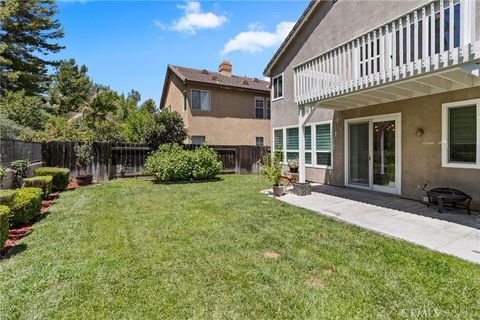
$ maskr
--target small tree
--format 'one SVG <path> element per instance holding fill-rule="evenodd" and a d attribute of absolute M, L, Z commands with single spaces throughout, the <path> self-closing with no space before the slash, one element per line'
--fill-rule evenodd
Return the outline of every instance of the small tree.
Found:
<path fill-rule="evenodd" d="M 74 148 L 74 150 L 76 158 L 76 164 L 79 169 L 81 178 L 83 176 L 87 176 L 88 172 L 88 168 L 92 162 L 93 160 L 93 156 L 91 155 L 91 151 L 92 147 L 91 143 L 84 143 L 82 144 L 76 144 Z"/>
<path fill-rule="evenodd" d="M 11 167 L 14 173 L 16 183 L 19 188 L 22 186 L 22 178 L 26 178 L 31 165 L 29 161 L 25 160 L 16 160 L 11 163 Z"/>
<path fill-rule="evenodd" d="M 273 155 L 267 154 L 263 156 L 259 163 L 261 167 L 261 172 L 266 178 L 270 180 L 273 186 L 279 186 L 282 176 L 282 153 L 276 150 Z"/>
<path fill-rule="evenodd" d="M 171 112 L 165 109 L 154 115 L 154 125 L 148 134 L 146 141 L 153 149 L 157 149 L 159 145 L 164 144 L 181 144 L 188 136 L 187 129 L 185 128 L 183 120 L 181 116 L 178 112 Z"/>

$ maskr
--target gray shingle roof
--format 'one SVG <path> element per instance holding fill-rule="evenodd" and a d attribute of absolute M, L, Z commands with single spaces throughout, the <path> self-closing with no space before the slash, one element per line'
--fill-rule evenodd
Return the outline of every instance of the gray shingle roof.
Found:
<path fill-rule="evenodd" d="M 253 90 L 269 92 L 270 90 L 270 82 L 265 81 L 254 78 L 245 77 L 233 75 L 229 76 L 223 75 L 221 73 L 204 70 L 193 69 L 179 66 L 169 65 L 168 67 L 184 81 L 190 81 L 203 83 L 217 85 Z"/>

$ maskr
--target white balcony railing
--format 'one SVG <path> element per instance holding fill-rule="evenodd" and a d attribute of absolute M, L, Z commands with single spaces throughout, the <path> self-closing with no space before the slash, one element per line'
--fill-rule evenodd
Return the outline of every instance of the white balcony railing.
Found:
<path fill-rule="evenodd" d="M 295 102 L 300 105 L 324 100 L 414 76 L 459 65 L 480 58 L 480 46 L 475 37 L 476 20 L 475 0 L 449 0 L 431 2 L 392 21 L 294 67 L 294 86 Z"/>

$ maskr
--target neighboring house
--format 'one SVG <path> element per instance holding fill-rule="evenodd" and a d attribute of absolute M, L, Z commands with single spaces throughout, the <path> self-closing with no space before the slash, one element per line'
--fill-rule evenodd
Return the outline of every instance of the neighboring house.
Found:
<path fill-rule="evenodd" d="M 476 207 L 480 207 L 480 2 L 472 0 L 428 1 L 312 1 L 265 69 L 264 75 L 272 78 L 272 135 L 275 147 L 280 144 L 285 152 L 284 160 L 296 158 L 300 160 L 300 181 L 308 180 L 342 186 L 348 186 L 387 192 L 414 199 L 421 199 L 423 185 L 429 180 L 429 188 L 447 186 L 465 191 L 473 197 Z"/>
<path fill-rule="evenodd" d="M 177 66 L 168 65 L 162 95 L 160 106 L 180 113 L 188 130 L 190 138 L 186 143 L 201 144 L 205 142 L 211 145 L 261 145 L 270 146 L 271 129 L 270 122 L 270 95 L 269 82 L 264 81 L 254 78 L 243 77 L 232 75 L 232 65 L 227 61 L 223 61 L 219 66 L 219 72 L 213 72 L 205 70 L 199 70 Z"/>

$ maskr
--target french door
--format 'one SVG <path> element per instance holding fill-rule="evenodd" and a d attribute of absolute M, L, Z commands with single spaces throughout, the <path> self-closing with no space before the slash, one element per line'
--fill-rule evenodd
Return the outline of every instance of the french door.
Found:
<path fill-rule="evenodd" d="M 400 194 L 400 154 L 401 150 L 400 121 L 400 114 L 395 114 L 376 117 L 346 120 L 345 125 L 345 139 L 346 145 L 345 169 L 346 185 L 355 187 L 366 188 L 391 193 Z"/>

